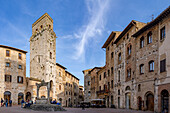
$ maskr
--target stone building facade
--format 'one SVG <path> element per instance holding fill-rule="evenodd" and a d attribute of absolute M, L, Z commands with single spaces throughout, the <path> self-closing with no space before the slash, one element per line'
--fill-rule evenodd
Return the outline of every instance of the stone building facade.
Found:
<path fill-rule="evenodd" d="M 91 89 L 91 100 L 98 98 L 97 97 L 96 90 L 97 92 L 98 86 L 98 76 L 97 72 L 103 67 L 95 67 L 90 71 L 91 81 L 91 87 L 90 85 Z"/>
<path fill-rule="evenodd" d="M 78 99 L 79 104 L 84 101 L 84 91 L 83 86 L 79 85 L 79 101 Z"/>
<path fill-rule="evenodd" d="M 88 70 L 83 70 L 84 78 L 84 101 L 86 102 L 90 102 L 91 100 L 91 78 L 90 71 L 93 69 L 86 69 Z"/>
<path fill-rule="evenodd" d="M 114 50 L 115 55 L 114 64 L 114 79 L 115 77 L 114 82 L 115 86 L 114 89 L 115 95 L 114 93 L 115 103 L 116 103 L 115 106 L 119 108 L 126 108 L 128 109 L 133 108 L 133 102 L 134 100 L 130 97 L 133 97 L 132 86 L 133 88 L 132 82 L 134 78 L 135 74 L 135 40 L 132 36 L 134 33 L 145 25 L 144 23 L 133 20 L 128 24 L 128 25 L 120 34 L 116 39 L 114 42 L 115 46 L 116 46 Z"/>
<path fill-rule="evenodd" d="M 136 39 L 136 43 L 138 43 L 136 47 L 137 51 L 136 55 L 137 59 L 136 67 L 138 68 L 139 65 L 145 63 L 144 66 L 144 73 L 140 75 L 141 74 L 136 74 L 136 88 L 138 88 L 139 89 L 138 85 L 140 85 L 140 91 L 136 92 L 136 103 L 138 103 L 138 106 L 134 107 L 137 109 L 150 110 L 157 112 L 166 112 L 166 111 L 170 112 L 170 102 L 169 95 L 170 91 L 169 86 L 170 88 L 169 69 L 169 50 L 170 48 L 168 44 L 170 41 L 169 39 L 170 35 L 170 7 L 169 7 L 165 10 L 156 18 L 133 35 Z M 144 38 L 144 46 L 140 48 L 140 43 Z M 141 71 L 137 69 L 138 73 Z M 142 102 L 141 104 L 139 103 Z"/>
<path fill-rule="evenodd" d="M 31 100 L 35 101 L 37 94 L 37 88 L 36 83 L 40 83 L 44 80 L 46 82 L 50 82 L 51 89 L 50 90 L 50 99 L 52 100 L 56 99 L 63 106 L 69 107 L 73 106 L 77 106 L 80 102 L 79 101 L 79 79 L 75 76 L 66 70 L 66 68 L 60 64 L 56 62 L 56 35 L 53 29 L 53 21 L 51 17 L 46 13 L 36 21 L 32 24 L 32 35 L 30 39 L 30 77 L 26 77 L 26 53 L 28 52 L 16 48 L 0 45 L 0 49 L 2 53 L 0 53 L 0 63 L 1 61 L 0 69 L 1 73 L 0 74 L 1 79 L 0 84 L 1 85 L 0 90 L 0 98 L 12 99 L 13 104 L 19 104 L 22 99 L 27 100 Z M 42 86 L 39 90 L 39 98 L 47 98 L 47 86 Z"/>
<path fill-rule="evenodd" d="M 32 81 L 31 87 L 33 87 L 28 90 L 28 92 L 32 93 L 31 99 L 32 97 L 33 101 L 36 97 L 36 88 L 35 84 L 40 81 L 44 80 L 46 82 L 50 82 L 51 89 L 50 90 L 50 97 L 51 99 L 55 99 L 63 105 L 61 106 L 67 106 L 65 107 L 72 106 L 77 106 L 78 104 L 79 90 L 79 79 L 72 74 L 70 72 L 66 71 L 66 68 L 58 63 L 56 63 L 56 35 L 54 31 L 53 30 L 53 19 L 46 13 L 43 15 L 36 21 L 32 24 L 32 35 L 30 39 L 30 77 Z M 47 88 L 44 86 L 40 88 L 40 94 L 39 92 L 40 97 L 46 97 L 48 96 L 43 94 L 47 94 Z"/>
<path fill-rule="evenodd" d="M 11 100 L 10 99 L 12 100 L 14 104 L 20 104 L 21 98 L 25 98 L 25 95 L 23 95 L 27 92 L 25 92 L 26 86 L 26 53 L 28 52 L 19 49 L 3 45 L 0 45 L 0 98 Z"/>
<path fill-rule="evenodd" d="M 113 35 L 117 32 L 112 32 L 108 38 L 102 48 L 106 48 L 106 65 L 102 69 L 98 71 L 97 75 L 99 79 L 97 83 L 99 87 L 97 93 L 97 98 L 101 98 L 105 99 L 106 103 L 105 102 L 106 107 L 111 107 L 109 106 L 113 104 L 118 108 L 132 109 L 143 110 L 148 110 L 158 112 L 163 112 L 170 111 L 170 102 L 169 95 L 170 91 L 169 86 L 170 86 L 169 67 L 169 47 L 168 42 L 169 44 L 170 26 L 170 7 L 166 8 L 159 16 L 147 24 L 133 20 L 129 24 L 122 32 L 118 32 L 117 31 L 118 35 Z M 113 79 L 113 90 L 110 86 Z M 105 79 L 101 79 L 103 75 Z M 111 70 L 113 66 L 113 71 Z M 113 73 L 113 78 L 112 75 L 112 71 Z"/>

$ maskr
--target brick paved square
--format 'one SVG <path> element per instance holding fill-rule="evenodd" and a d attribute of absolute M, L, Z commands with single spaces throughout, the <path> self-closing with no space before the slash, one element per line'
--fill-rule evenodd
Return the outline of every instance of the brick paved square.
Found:
<path fill-rule="evenodd" d="M 0 113 L 154 113 L 150 111 L 142 111 L 132 110 L 120 109 L 104 108 L 88 108 L 84 110 L 83 110 L 80 108 L 64 108 L 68 111 L 61 111 L 51 112 L 39 111 L 35 111 L 27 109 L 20 108 L 20 106 L 15 106 L 11 107 L 0 107 Z"/>

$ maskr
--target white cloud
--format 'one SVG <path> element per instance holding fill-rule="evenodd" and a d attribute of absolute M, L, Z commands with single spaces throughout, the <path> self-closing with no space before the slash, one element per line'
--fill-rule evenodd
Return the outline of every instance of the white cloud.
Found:
<path fill-rule="evenodd" d="M 85 25 L 84 24 L 82 28 L 80 28 L 79 32 L 74 34 L 74 38 L 75 37 L 79 39 L 79 42 L 75 44 L 75 50 L 76 50 L 74 55 L 73 57 L 75 60 L 82 59 L 83 61 L 85 53 L 85 49 L 87 45 L 89 40 L 96 38 L 96 37 L 101 35 L 104 29 L 106 21 L 104 17 L 106 16 L 107 10 L 109 6 L 109 0 L 87 0 L 86 3 L 88 11 L 90 18 L 89 16 L 89 20 Z"/>

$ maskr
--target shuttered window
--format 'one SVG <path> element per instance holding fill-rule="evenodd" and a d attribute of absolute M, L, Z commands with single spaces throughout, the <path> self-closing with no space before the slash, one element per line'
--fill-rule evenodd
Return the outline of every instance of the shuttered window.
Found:
<path fill-rule="evenodd" d="M 10 75 L 5 75 L 5 82 L 12 82 L 12 76 Z"/>
<path fill-rule="evenodd" d="M 166 59 L 162 60 L 160 62 L 160 72 L 165 72 L 166 70 Z"/>

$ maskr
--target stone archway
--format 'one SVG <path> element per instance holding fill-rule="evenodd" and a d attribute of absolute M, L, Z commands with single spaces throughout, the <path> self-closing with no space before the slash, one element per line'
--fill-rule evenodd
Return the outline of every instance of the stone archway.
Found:
<path fill-rule="evenodd" d="M 32 93 L 28 92 L 27 91 L 25 99 L 28 100 L 28 99 L 31 100 L 31 94 Z"/>
<path fill-rule="evenodd" d="M 11 92 L 9 91 L 5 91 L 4 94 L 4 100 L 8 99 L 6 100 L 8 100 L 8 103 L 11 98 Z"/>
<path fill-rule="evenodd" d="M 50 86 L 50 82 L 46 82 L 43 80 L 40 84 L 36 83 L 37 89 L 37 102 L 36 100 L 37 103 L 41 102 L 41 99 L 39 97 L 39 91 L 40 87 L 45 86 L 47 87 L 47 102 L 45 103 L 50 103 L 50 88 L 51 90 Z M 44 100 L 45 102 L 45 99 Z"/>
<path fill-rule="evenodd" d="M 166 90 L 162 90 L 161 93 L 161 108 L 162 112 L 167 113 L 168 113 L 169 107 L 169 92 Z"/>
<path fill-rule="evenodd" d="M 154 111 L 154 96 L 151 92 L 147 92 L 145 96 L 146 98 L 146 109 L 150 111 Z"/>
<path fill-rule="evenodd" d="M 18 105 L 22 104 L 21 103 L 21 100 L 24 99 L 24 94 L 20 92 L 18 95 Z"/>

